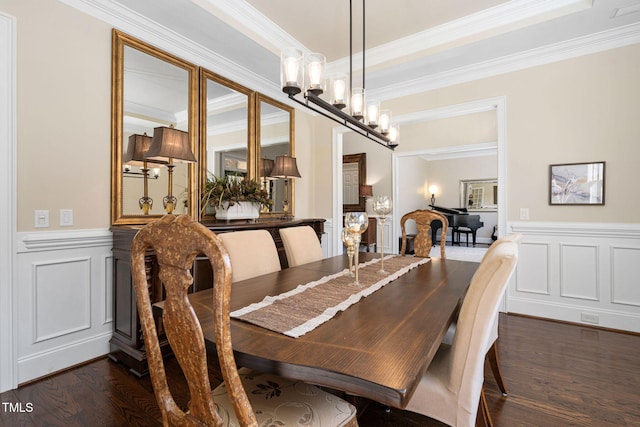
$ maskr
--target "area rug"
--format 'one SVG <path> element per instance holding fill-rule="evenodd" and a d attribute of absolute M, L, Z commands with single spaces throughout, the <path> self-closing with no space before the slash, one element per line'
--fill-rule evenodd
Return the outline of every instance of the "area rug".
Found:
<path fill-rule="evenodd" d="M 445 255 L 447 259 L 475 262 L 480 262 L 487 250 L 487 247 L 478 247 L 454 246 L 445 246 Z M 440 258 L 440 245 L 435 245 L 430 252 L 430 257 L 436 258 Z"/>

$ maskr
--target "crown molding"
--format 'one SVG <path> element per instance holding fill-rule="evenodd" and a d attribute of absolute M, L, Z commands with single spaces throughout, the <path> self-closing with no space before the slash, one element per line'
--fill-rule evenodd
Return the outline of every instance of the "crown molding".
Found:
<path fill-rule="evenodd" d="M 593 0 L 513 0 L 479 12 L 385 44 L 366 50 L 366 58 L 368 66 L 374 66 L 403 57 L 417 54 L 421 52 L 481 34 L 494 31 L 500 28 L 509 28 L 523 22 L 533 20 L 544 15 L 565 13 L 569 11 L 573 12 L 592 7 Z M 328 71 L 349 69 L 349 58 L 345 57 L 326 65 Z M 353 55 L 354 70 L 362 69 L 362 52 Z"/>
<path fill-rule="evenodd" d="M 239 23 L 233 27 L 239 31 L 251 37 L 267 49 L 279 56 L 281 51 L 286 47 L 295 47 L 307 53 L 312 53 L 309 49 L 291 35 L 260 12 L 250 4 L 244 0 L 191 0 L 191 2 L 197 5 L 213 15 L 226 22 L 233 21 Z"/>
<path fill-rule="evenodd" d="M 629 25 L 515 54 L 414 79 L 402 79 L 402 74 L 408 71 L 401 64 L 394 73 L 400 82 L 369 90 L 370 95 L 382 101 L 442 88 L 532 67 L 638 43 L 640 43 L 640 22 Z M 180 57 L 223 75 L 230 76 L 240 84 L 254 88 L 277 99 L 282 95 L 277 82 L 273 82 L 194 42 L 112 0 L 58 0 L 68 5 L 82 11 L 119 29 Z M 465 27 L 459 21 L 470 27 L 475 25 L 478 32 L 485 24 L 476 15 L 488 20 L 516 22 L 554 9 L 556 4 L 565 8 L 582 4 L 591 4 L 592 0 L 518 0 L 461 19 L 453 23 L 428 31 L 450 31 L 455 34 L 455 28 Z M 216 0 L 215 5 L 239 21 L 243 19 L 263 32 L 263 38 L 272 40 L 271 43 L 295 44 L 282 30 L 243 0 Z M 193 0 L 191 1 L 208 3 L 212 0 Z M 448 36 L 453 40 L 462 34 Z M 366 51 L 368 64 L 370 51 Z M 416 35 L 416 40 L 425 35 Z"/>
<path fill-rule="evenodd" d="M 456 146 L 452 146 L 430 149 L 423 152 L 420 157 L 427 161 L 434 161 L 483 156 L 497 156 L 497 142 L 493 141 L 494 142 L 489 142 Z"/>
<path fill-rule="evenodd" d="M 98 19 L 132 36 L 140 39 L 169 52 L 179 57 L 215 72 L 224 76 L 233 76 L 233 80 L 247 87 L 261 88 L 266 95 L 279 96 L 280 92 L 277 84 L 258 74 L 241 66 L 221 55 L 204 47 L 160 24 L 124 6 L 113 0 L 59 0 L 59 1 Z"/>
<path fill-rule="evenodd" d="M 383 101 L 422 92 L 433 90 L 529 68 L 630 45 L 640 43 L 640 23 L 636 23 L 625 26 L 582 37 L 511 55 L 415 79 L 407 80 L 369 91 L 370 96 Z M 402 68 L 397 68 L 397 75 L 402 75 Z"/>

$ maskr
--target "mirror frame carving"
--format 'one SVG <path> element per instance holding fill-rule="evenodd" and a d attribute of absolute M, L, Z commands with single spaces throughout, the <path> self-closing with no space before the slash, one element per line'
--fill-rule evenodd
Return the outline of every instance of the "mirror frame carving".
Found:
<path fill-rule="evenodd" d="M 250 176 L 254 179 L 259 179 L 259 162 L 256 160 L 261 158 L 261 101 L 281 109 L 289 113 L 289 156 L 295 157 L 295 109 L 283 103 L 258 92 L 257 91 L 255 99 L 255 111 L 256 123 L 255 128 L 256 132 L 253 168 L 250 168 Z M 289 179 L 288 188 L 288 199 L 290 208 L 287 216 L 295 216 L 295 179 Z M 259 217 L 280 217 L 286 214 L 284 211 L 276 211 L 272 212 L 261 212 Z"/>
<path fill-rule="evenodd" d="M 127 46 L 188 71 L 188 96 L 189 100 L 188 111 L 188 124 L 190 145 L 193 153 L 197 156 L 199 152 L 196 148 L 197 138 L 197 104 L 198 79 L 197 66 L 117 30 L 113 28 L 112 36 L 111 137 L 112 143 L 111 166 L 111 225 L 130 224 L 145 224 L 161 217 L 163 215 L 124 215 L 123 210 L 123 170 L 122 161 L 123 145 L 124 81 L 124 48 Z M 198 205 L 196 194 L 196 164 L 188 164 L 188 214 L 196 219 Z"/>
<path fill-rule="evenodd" d="M 200 66 L 199 77 L 200 90 L 199 103 L 199 153 L 198 172 L 199 176 L 198 183 L 198 209 L 200 221 L 212 221 L 215 217 L 212 215 L 208 215 L 202 211 L 200 192 L 205 187 L 207 176 L 208 167 L 206 163 L 207 141 L 207 81 L 210 80 L 234 90 L 247 96 L 248 107 L 247 124 L 247 174 L 250 179 L 255 179 L 257 173 L 256 160 L 256 111 L 255 104 L 256 92 L 218 74 L 204 68 Z"/>
<path fill-rule="evenodd" d="M 347 163 L 358 163 L 358 180 L 359 190 L 364 185 L 366 185 L 366 153 L 358 153 L 356 154 L 351 154 L 343 155 L 343 165 Z M 366 198 L 359 196 L 359 204 L 343 204 L 343 212 L 364 212 L 366 209 Z"/>

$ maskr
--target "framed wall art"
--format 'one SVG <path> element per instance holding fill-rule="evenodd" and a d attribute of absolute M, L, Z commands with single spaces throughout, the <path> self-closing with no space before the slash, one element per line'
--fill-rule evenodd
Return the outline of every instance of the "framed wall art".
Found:
<path fill-rule="evenodd" d="M 550 165 L 549 194 L 550 205 L 604 205 L 605 199 L 605 162 L 594 162 L 590 163 L 575 163 Z"/>

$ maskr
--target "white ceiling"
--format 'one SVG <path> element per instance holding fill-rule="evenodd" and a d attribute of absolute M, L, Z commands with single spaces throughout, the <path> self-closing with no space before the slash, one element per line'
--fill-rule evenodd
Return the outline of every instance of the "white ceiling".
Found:
<path fill-rule="evenodd" d="M 366 4 L 366 91 L 382 100 L 571 57 L 640 42 L 640 0 L 393 0 L 369 0 Z M 329 70 L 349 71 L 349 0 L 60 0 L 81 9 L 95 8 L 96 1 L 113 16 L 118 14 L 156 26 L 158 31 L 176 35 L 231 65 L 241 83 L 254 76 L 275 90 L 279 87 L 279 52 L 283 47 L 296 46 L 308 51 L 326 54 Z M 358 82 L 361 65 L 362 0 L 352 0 L 354 21 L 353 64 L 354 82 Z"/>

